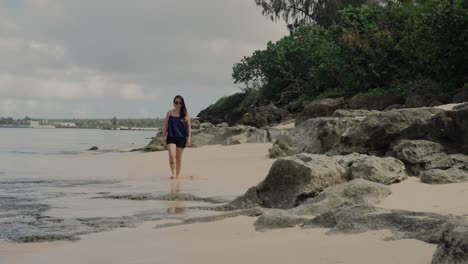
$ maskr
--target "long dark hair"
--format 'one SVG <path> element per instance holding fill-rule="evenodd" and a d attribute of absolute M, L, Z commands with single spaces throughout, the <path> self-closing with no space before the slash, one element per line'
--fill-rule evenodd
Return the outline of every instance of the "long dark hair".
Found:
<path fill-rule="evenodd" d="M 187 110 L 184 99 L 183 98 L 181 95 L 176 95 L 173 100 L 173 104 L 177 98 L 178 99 L 182 102 L 182 105 L 180 113 L 180 117 L 184 120 L 187 114 Z"/>

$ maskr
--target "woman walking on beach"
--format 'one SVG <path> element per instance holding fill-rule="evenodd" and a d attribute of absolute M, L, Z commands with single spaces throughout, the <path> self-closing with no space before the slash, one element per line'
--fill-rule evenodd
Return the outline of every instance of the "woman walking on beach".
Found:
<path fill-rule="evenodd" d="M 162 145 L 167 144 L 169 155 L 169 162 L 172 175 L 168 178 L 173 179 L 179 179 L 182 166 L 182 155 L 185 147 L 191 145 L 191 125 L 189 113 L 187 111 L 183 97 L 178 95 L 173 98 L 174 109 L 167 112 L 161 141 Z"/>

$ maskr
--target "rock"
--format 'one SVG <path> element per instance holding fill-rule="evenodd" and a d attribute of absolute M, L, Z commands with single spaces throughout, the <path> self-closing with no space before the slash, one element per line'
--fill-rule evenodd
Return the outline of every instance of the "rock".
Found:
<path fill-rule="evenodd" d="M 269 149 L 269 157 L 271 158 L 275 158 L 284 157 L 288 155 L 277 145 L 274 145 L 273 147 Z"/>
<path fill-rule="evenodd" d="M 94 146 L 89 149 L 87 150 L 94 151 L 100 149 L 96 146 Z"/>
<path fill-rule="evenodd" d="M 397 109 L 401 109 L 405 107 L 404 105 L 400 104 L 393 104 L 388 106 L 383 110 L 387 111 Z"/>
<path fill-rule="evenodd" d="M 456 222 L 454 223 L 450 223 L 444 227 L 445 228 L 441 231 L 442 235 L 432 259 L 432 264 L 468 264 L 468 222 Z"/>
<path fill-rule="evenodd" d="M 318 195 L 322 190 L 329 186 L 345 181 L 346 169 L 342 166 L 333 158 L 321 155 L 299 154 L 294 156 L 279 159 L 274 162 L 269 172 L 264 181 L 257 185 L 257 193 L 263 207 L 272 208 L 283 208 L 281 209 L 291 208 L 298 205 L 301 200 Z"/>
<path fill-rule="evenodd" d="M 223 123 L 217 124 L 216 123 L 215 127 L 220 128 L 225 128 L 229 127 L 228 123 L 224 122 Z"/>
<path fill-rule="evenodd" d="M 361 117 L 370 116 L 368 115 L 379 113 L 378 111 L 361 110 L 351 109 L 338 109 L 333 113 L 333 117 Z"/>
<path fill-rule="evenodd" d="M 443 151 L 443 147 L 441 144 L 425 140 L 401 140 L 393 147 L 393 151 L 398 159 L 404 162 L 411 173 L 415 175 L 419 175 L 421 170 L 439 169 L 443 169 L 450 168 L 454 163 L 452 159 Z"/>
<path fill-rule="evenodd" d="M 258 105 L 242 106 L 242 102 L 245 98 L 246 94 L 238 93 L 224 99 L 224 102 L 221 102 L 220 105 L 212 105 L 200 112 L 197 116 L 201 122 L 208 122 L 214 124 L 219 124 L 225 122 L 229 124 L 229 126 L 240 125 L 246 125 L 259 128 L 276 123 L 280 123 L 282 119 L 289 115 L 289 112 L 285 109 L 276 107 L 272 102 L 267 105 Z M 262 104 L 266 104 L 266 102 L 262 102 Z"/>
<path fill-rule="evenodd" d="M 210 123 L 215 124 L 221 123 L 226 121 L 226 116 L 229 110 L 223 109 L 214 105 L 212 105 L 207 108 L 202 110 L 197 116 L 199 119 L 201 124 L 206 122 Z"/>
<path fill-rule="evenodd" d="M 290 112 L 297 112 L 302 110 L 303 108 L 302 103 L 299 101 L 292 101 L 294 102 L 290 102 L 286 107 L 286 109 Z"/>
<path fill-rule="evenodd" d="M 422 182 L 430 184 L 436 184 L 457 183 L 464 182 L 468 181 L 468 171 L 464 169 L 463 164 L 460 166 L 455 166 L 445 170 L 437 169 L 433 169 L 423 172 L 421 179 Z"/>
<path fill-rule="evenodd" d="M 274 211 L 267 212 L 259 217 L 254 223 L 255 229 L 258 231 L 265 231 L 273 229 L 283 228 L 287 228 L 296 227 L 302 225 L 305 221 L 310 220 L 307 218 L 293 215 L 282 210 L 276 210 Z"/>
<path fill-rule="evenodd" d="M 429 80 L 416 83 L 414 88 L 409 91 L 406 97 L 406 101 L 405 103 L 407 107 L 412 108 L 430 106 L 439 105 L 445 103 L 440 101 L 438 96 L 440 89 L 436 83 Z"/>
<path fill-rule="evenodd" d="M 399 160 L 390 157 L 384 158 L 374 157 L 376 156 L 359 155 L 361 156 L 353 157 L 347 164 L 349 171 L 349 179 L 355 179 L 362 178 L 373 182 L 385 184 L 387 185 L 400 182 L 406 179 L 407 175 L 405 171 L 405 165 Z"/>
<path fill-rule="evenodd" d="M 311 103 L 306 106 L 300 114 L 296 117 L 295 124 L 296 126 L 300 124 L 306 120 L 311 118 L 331 116 L 334 112 L 336 110 L 344 105 L 344 98 L 341 97 L 336 99 L 328 98 L 322 99 Z"/>
<path fill-rule="evenodd" d="M 226 122 L 215 125 L 210 123 L 201 123 L 199 129 L 192 129 L 192 147 L 197 147 L 207 145 L 222 144 L 226 145 L 250 143 L 263 143 L 270 142 L 269 135 L 269 131 L 266 129 L 259 129 L 247 126 L 237 126 L 229 127 Z M 159 132 L 149 144 L 142 149 L 145 151 L 160 151 L 168 149 L 165 145 L 161 145 L 161 141 L 162 133 Z M 275 129 L 269 128 L 272 133 L 275 133 Z"/>
<path fill-rule="evenodd" d="M 385 154 L 392 144 L 399 139 L 423 139 L 429 136 L 431 129 L 431 119 L 434 114 L 444 111 L 443 110 L 431 108 L 422 108 L 418 109 L 403 109 L 381 112 L 373 112 L 369 113 L 365 112 L 365 116 L 332 117 L 324 117 L 309 119 L 289 131 L 288 136 L 292 144 L 282 151 L 288 155 L 292 155 L 303 152 L 325 154 L 329 155 L 346 154 L 356 152 L 360 153 Z M 350 112 L 342 112 L 339 112 L 347 114 Z"/>
<path fill-rule="evenodd" d="M 285 150 L 289 149 L 292 143 L 290 138 L 288 136 L 284 135 L 280 135 L 278 136 L 277 137 L 275 143 L 273 147 L 269 149 L 270 158 L 276 158 L 283 157 L 287 156 L 287 153 L 283 150 Z"/>
<path fill-rule="evenodd" d="M 452 92 L 452 98 L 451 102 L 453 103 L 457 103 L 468 102 L 468 87 L 464 87 L 456 90 Z"/>
<path fill-rule="evenodd" d="M 226 210 L 244 209 L 258 207 L 256 206 L 261 206 L 263 203 L 261 199 L 258 196 L 257 188 L 255 186 L 250 188 L 249 188 L 244 195 L 238 197 L 231 202 L 227 205 L 223 207 L 225 211 Z"/>
<path fill-rule="evenodd" d="M 200 123 L 199 119 L 196 119 L 192 121 L 191 124 L 191 128 L 194 129 L 199 129 L 200 127 Z"/>
<path fill-rule="evenodd" d="M 464 104 L 454 108 L 453 110 L 440 112 L 432 118 L 432 125 L 431 127 L 433 136 L 438 139 L 449 147 L 456 149 L 464 154 L 468 154 L 468 104 Z"/>
<path fill-rule="evenodd" d="M 371 206 L 361 205 L 356 206 L 344 206 L 324 213 L 304 223 L 303 228 L 319 227 L 332 228 L 328 233 L 330 234 L 343 233 L 360 233 L 375 230 L 381 230 L 388 229 L 394 234 L 394 238 L 399 239 L 413 238 L 421 240 L 428 243 L 438 243 L 441 239 L 441 230 L 451 221 L 455 218 L 448 216 L 444 216 L 432 213 L 414 212 L 399 210 L 384 209 Z"/>
<path fill-rule="evenodd" d="M 203 130 L 210 129 L 214 128 L 214 124 L 206 122 L 200 124 L 200 129 Z"/>
<path fill-rule="evenodd" d="M 343 156 L 331 156 L 302 153 L 296 155 L 278 159 L 272 165 L 268 174 L 264 180 L 256 186 L 251 188 L 246 194 L 235 199 L 229 206 L 234 209 L 259 206 L 269 208 L 289 209 L 300 205 L 310 198 L 316 197 L 326 188 L 333 185 L 345 182 L 353 178 L 365 178 L 389 184 L 406 178 L 404 171 L 403 164 L 392 158 L 384 158 L 372 157 L 360 154 L 354 154 Z M 366 167 L 370 164 L 378 168 L 373 170 Z M 355 162 L 361 162 L 355 167 L 351 166 Z M 369 175 L 373 171 L 378 175 Z"/>
<path fill-rule="evenodd" d="M 249 108 L 245 107 L 238 107 L 236 108 L 230 110 L 232 111 L 226 111 L 228 112 L 224 115 L 226 116 L 225 121 L 226 122 L 231 126 L 233 126 L 237 124 L 243 117 L 245 115 L 249 112 Z"/>
<path fill-rule="evenodd" d="M 316 215 L 321 214 L 344 205 L 372 205 L 378 203 L 391 194 L 390 188 L 385 185 L 368 181 L 363 179 L 356 179 L 343 183 L 328 187 L 317 197 L 306 200 L 299 206 L 290 210 L 293 213 L 299 215 Z"/>
<path fill-rule="evenodd" d="M 405 100 L 402 96 L 395 95 L 391 94 L 387 94 L 383 95 L 356 95 L 351 98 L 348 103 L 350 109 L 357 109 L 378 110 L 380 111 L 385 109 L 391 105 L 400 105 L 404 104 Z"/>
<path fill-rule="evenodd" d="M 263 127 L 269 124 L 266 118 L 260 114 L 258 113 L 246 112 L 244 115 L 236 124 L 240 124 L 249 126 L 258 127 Z"/>

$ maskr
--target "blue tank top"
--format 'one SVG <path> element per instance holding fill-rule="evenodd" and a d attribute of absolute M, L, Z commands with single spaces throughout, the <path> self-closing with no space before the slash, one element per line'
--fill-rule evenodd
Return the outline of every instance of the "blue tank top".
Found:
<path fill-rule="evenodd" d="M 170 113 L 169 119 L 168 122 L 168 137 L 176 137 L 181 138 L 188 137 L 188 135 L 187 122 L 179 116 L 180 117 L 175 117 Z"/>

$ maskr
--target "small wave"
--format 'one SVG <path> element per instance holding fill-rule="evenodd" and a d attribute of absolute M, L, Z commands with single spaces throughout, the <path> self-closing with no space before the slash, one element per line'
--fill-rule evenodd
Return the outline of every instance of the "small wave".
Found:
<path fill-rule="evenodd" d="M 40 154 L 39 152 L 31 151 L 11 151 L 8 153 L 15 154 L 24 154 L 35 155 Z"/>
<path fill-rule="evenodd" d="M 60 155 L 77 155 L 83 153 L 82 151 L 58 151 L 60 152 L 53 153 L 51 154 Z"/>

